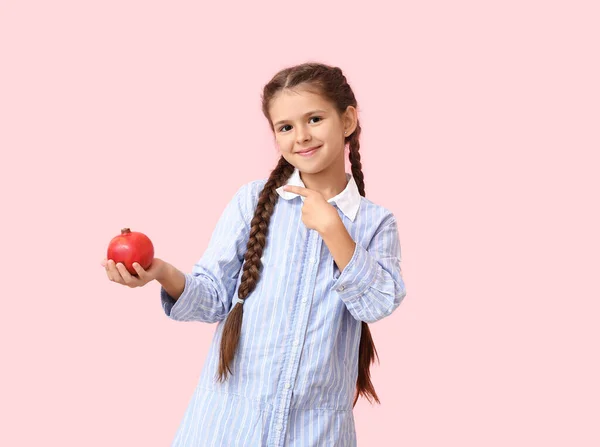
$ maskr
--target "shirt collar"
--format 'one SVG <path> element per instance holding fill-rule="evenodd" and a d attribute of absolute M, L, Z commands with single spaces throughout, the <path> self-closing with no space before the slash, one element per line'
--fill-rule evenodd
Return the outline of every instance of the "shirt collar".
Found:
<path fill-rule="evenodd" d="M 346 217 L 353 221 L 355 220 L 361 200 L 360 194 L 354 178 L 351 174 L 346 173 L 347 183 L 346 187 L 342 192 L 328 200 L 329 203 L 336 204 Z M 301 179 L 299 170 L 295 167 L 294 171 L 286 183 L 287 185 L 306 187 Z M 283 185 L 275 190 L 284 200 L 290 200 L 298 196 L 298 194 L 283 190 Z M 305 198 L 300 196 L 303 202 Z"/>

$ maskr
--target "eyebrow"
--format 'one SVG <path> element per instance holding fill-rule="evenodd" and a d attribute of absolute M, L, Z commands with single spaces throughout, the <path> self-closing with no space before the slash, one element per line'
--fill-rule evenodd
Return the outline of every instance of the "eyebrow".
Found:
<path fill-rule="evenodd" d="M 327 113 L 326 111 L 322 110 L 312 110 L 314 111 L 307 112 L 307 113 L 303 115 L 305 117 L 309 115 L 311 115 L 315 113 Z M 278 125 L 290 120 L 281 120 L 275 123 L 274 122 L 274 126 L 278 126 Z"/>

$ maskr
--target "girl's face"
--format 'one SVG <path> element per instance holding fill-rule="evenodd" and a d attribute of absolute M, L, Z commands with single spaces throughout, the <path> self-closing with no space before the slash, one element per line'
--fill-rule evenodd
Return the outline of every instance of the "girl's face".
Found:
<path fill-rule="evenodd" d="M 354 129 L 353 120 L 355 109 L 351 106 L 341 118 L 332 104 L 319 95 L 305 90 L 291 91 L 287 89 L 277 94 L 271 102 L 269 112 L 276 141 L 283 157 L 302 172 L 310 174 L 318 173 L 333 165 L 340 163 L 344 166 L 345 137 L 349 136 Z M 303 154 L 308 149 L 315 149 L 314 151 Z M 345 130 L 349 132 L 344 136 Z"/>

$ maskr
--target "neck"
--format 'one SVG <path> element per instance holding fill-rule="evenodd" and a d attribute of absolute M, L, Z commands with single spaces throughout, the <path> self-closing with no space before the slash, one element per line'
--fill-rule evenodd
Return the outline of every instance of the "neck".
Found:
<path fill-rule="evenodd" d="M 341 164 L 337 163 L 335 166 L 331 166 L 320 172 L 314 174 L 301 172 L 300 176 L 306 188 L 320 192 L 326 200 L 328 200 L 342 192 L 346 188 L 348 181 L 346 177 L 344 159 Z"/>

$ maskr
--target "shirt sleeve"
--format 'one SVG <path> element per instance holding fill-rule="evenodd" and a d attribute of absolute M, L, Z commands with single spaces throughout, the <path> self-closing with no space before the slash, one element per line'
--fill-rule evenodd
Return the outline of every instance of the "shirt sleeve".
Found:
<path fill-rule="evenodd" d="M 406 290 L 401 271 L 401 250 L 396 221 L 392 214 L 392 218 L 387 220 L 376 233 L 366 249 L 357 242 L 352 258 L 336 279 L 332 287 L 345 304 L 347 308 L 355 319 L 369 323 L 376 322 L 391 314 L 400 304 L 406 294 Z"/>
<path fill-rule="evenodd" d="M 185 273 L 185 285 L 181 296 L 175 301 L 162 286 L 160 292 L 162 306 L 167 316 L 173 320 L 182 321 L 197 321 L 213 323 L 223 320 L 231 309 L 233 295 L 236 289 L 238 277 L 241 269 L 249 235 L 250 219 L 254 211 L 253 202 L 253 182 L 241 187 L 226 207 L 219 219 L 213 232 L 206 250 L 199 261 L 194 266 L 191 273 Z"/>

